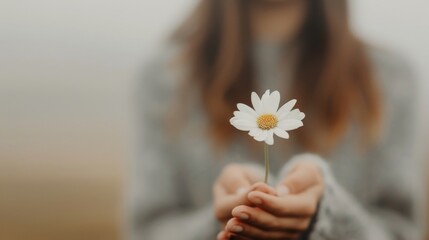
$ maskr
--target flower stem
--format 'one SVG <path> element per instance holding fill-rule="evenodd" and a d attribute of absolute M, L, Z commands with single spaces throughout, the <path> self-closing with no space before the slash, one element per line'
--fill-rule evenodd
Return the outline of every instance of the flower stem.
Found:
<path fill-rule="evenodd" d="M 269 155 L 268 146 L 265 142 L 264 147 L 264 151 L 265 155 L 264 153 L 265 159 L 265 178 L 264 182 L 267 184 L 268 183 L 269 167 Z"/>

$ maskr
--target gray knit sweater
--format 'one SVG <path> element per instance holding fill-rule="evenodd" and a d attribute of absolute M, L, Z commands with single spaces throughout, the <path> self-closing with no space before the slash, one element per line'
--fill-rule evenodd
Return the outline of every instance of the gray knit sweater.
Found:
<path fill-rule="evenodd" d="M 415 85 L 408 67 L 398 56 L 380 50 L 368 49 L 376 72 L 384 102 L 384 133 L 381 142 L 368 151 L 362 151 L 358 133 L 352 125 L 340 144 L 331 155 L 317 156 L 302 152 L 293 141 L 294 136 L 291 132 L 291 140 L 280 140 L 270 149 L 271 171 L 271 184 L 274 184 L 278 176 L 297 161 L 304 159 L 317 162 L 323 170 L 326 186 L 318 211 L 317 220 L 309 236 L 310 240 L 345 240 L 349 239 L 364 240 L 408 240 L 421 239 L 421 228 L 423 224 L 423 185 L 421 164 L 413 154 L 413 140 Z M 205 117 L 197 98 L 190 97 L 192 105 L 178 135 L 174 136 L 166 131 L 165 120 L 172 109 L 172 102 L 177 96 L 180 74 L 169 69 L 169 61 L 175 50 L 166 50 L 145 68 L 140 104 L 144 114 L 141 123 L 143 127 L 138 158 L 132 168 L 132 179 L 130 195 L 129 214 L 130 220 L 129 239 L 152 240 L 203 240 L 214 239 L 220 228 L 212 213 L 212 185 L 222 168 L 229 163 L 254 163 L 263 166 L 263 147 L 258 151 L 251 151 L 242 140 L 236 140 L 221 154 L 214 149 L 211 140 L 206 134 L 206 124 Z M 279 49 L 272 46 L 255 46 L 255 55 L 259 85 L 258 94 L 267 89 L 281 89 L 285 77 L 277 67 Z M 281 151 L 285 144 L 289 147 L 287 151 Z"/>

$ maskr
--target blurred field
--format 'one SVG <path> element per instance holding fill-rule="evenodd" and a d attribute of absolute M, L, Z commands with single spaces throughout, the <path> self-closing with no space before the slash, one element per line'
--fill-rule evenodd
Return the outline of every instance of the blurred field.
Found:
<path fill-rule="evenodd" d="M 109 240 L 118 239 L 121 214 L 122 194 L 122 176 L 123 166 L 117 161 L 124 158 L 123 143 L 114 140 L 120 138 L 113 130 L 115 126 L 95 122 L 79 128 L 67 128 L 67 123 L 61 126 L 56 123 L 45 122 L 26 126 L 19 126 L 15 129 L 2 130 L 1 135 L 3 140 L 9 141 L 6 146 L 2 145 L 0 156 L 1 161 L 0 176 L 0 239 L 16 240 L 79 239 L 98 239 Z"/>
<path fill-rule="evenodd" d="M 0 40 L 0 240 L 120 240 L 123 210 L 123 196 L 127 165 L 134 144 L 129 141 L 133 128 L 129 96 L 135 93 L 133 86 L 144 60 L 155 53 L 162 41 L 196 0 L 156 1 L 115 1 L 93 0 L 57 1 L 50 0 L 22 1 L 5 0 L 1 4 Z M 427 2 L 423 0 L 413 0 L 413 3 L 387 0 L 379 1 L 363 0 L 353 2 L 355 11 L 352 16 L 357 29 L 366 38 L 383 43 L 388 42 L 409 56 L 422 80 L 426 80 L 429 75 L 427 43 L 428 31 L 415 31 L 427 27 Z M 424 81 L 423 93 L 429 89 L 429 81 Z M 429 116 L 421 117 L 425 126 Z M 429 95 L 423 94 L 425 98 L 429 102 Z"/>
<path fill-rule="evenodd" d="M 23 58 L 10 58 L 6 61 L 1 61 L 0 106 L 0 240 L 66 240 L 70 239 L 107 240 L 119 239 L 122 213 L 123 177 L 129 157 L 128 129 L 129 125 L 127 88 L 132 78 L 130 69 L 108 61 L 85 61 L 81 59 L 93 59 L 100 56 L 96 50 L 76 49 L 71 46 L 62 46 L 63 51 L 74 52 L 72 56 L 61 56 L 59 48 L 55 49 L 35 43 L 32 47 L 45 51 L 26 52 L 25 45 L 14 53 L 22 53 Z"/>

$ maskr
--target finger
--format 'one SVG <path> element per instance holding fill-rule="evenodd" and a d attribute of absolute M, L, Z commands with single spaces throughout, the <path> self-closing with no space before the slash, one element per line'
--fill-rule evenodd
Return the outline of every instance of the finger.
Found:
<path fill-rule="evenodd" d="M 254 191 L 258 191 L 266 193 L 272 195 L 277 196 L 277 193 L 275 189 L 265 183 L 259 182 L 254 184 L 250 187 L 250 190 Z"/>
<path fill-rule="evenodd" d="M 229 232 L 225 231 L 221 231 L 217 236 L 217 240 L 229 240 L 231 235 Z"/>
<path fill-rule="evenodd" d="M 252 240 L 247 238 L 236 236 L 238 235 L 233 235 L 232 233 L 225 230 L 218 233 L 217 238 L 217 240 Z"/>
<path fill-rule="evenodd" d="M 250 180 L 243 170 L 243 166 L 236 165 L 232 164 L 233 165 L 228 165 L 224 170 L 222 174 L 224 174 L 228 176 L 228 177 L 221 178 L 220 186 L 221 185 L 225 189 L 227 194 L 236 194 L 239 189 L 252 186 L 251 185 L 251 181 Z"/>
<path fill-rule="evenodd" d="M 245 166 L 246 170 L 246 171 L 243 172 L 248 180 L 252 183 L 261 182 L 263 181 L 264 177 L 263 173 L 259 170 L 261 169 L 251 166 Z"/>
<path fill-rule="evenodd" d="M 303 163 L 298 166 L 289 173 L 280 183 L 277 188 L 277 190 L 281 196 L 289 194 L 297 194 L 302 192 L 314 185 L 319 184 L 319 177 L 320 173 L 317 167 L 312 164 L 307 164 Z"/>
<path fill-rule="evenodd" d="M 299 237 L 299 233 L 292 233 L 284 231 L 266 231 L 250 225 L 242 222 L 235 218 L 229 220 L 225 229 L 235 235 L 252 239 L 252 240 L 265 239 L 263 240 L 272 239 L 272 240 L 279 239 L 294 239 Z"/>
<path fill-rule="evenodd" d="M 316 197 L 310 197 L 306 195 L 302 194 L 298 195 L 289 195 L 282 197 L 273 196 L 262 192 L 256 191 L 252 191 L 247 195 L 250 202 L 256 206 L 276 216 L 281 216 L 290 217 L 294 216 L 299 217 L 306 217 L 311 216 L 315 213 L 317 205 Z"/>
<path fill-rule="evenodd" d="M 227 232 L 231 235 L 229 239 L 230 240 L 254 240 L 243 236 L 236 235 L 238 234 L 236 234 Z"/>
<path fill-rule="evenodd" d="M 222 220 L 226 220 L 232 217 L 231 212 L 233 208 L 239 205 L 251 205 L 251 202 L 249 201 L 247 196 L 250 191 L 250 188 L 242 193 L 239 194 L 225 195 L 219 198 L 215 198 L 214 205 L 215 212 L 214 213 L 217 219 Z"/>
<path fill-rule="evenodd" d="M 287 229 L 291 231 L 299 232 L 303 232 L 308 228 L 310 221 L 310 217 L 278 217 L 271 214 L 259 208 L 254 208 L 242 205 L 233 209 L 232 213 L 233 217 L 240 219 L 240 221 L 255 227 L 265 230 L 273 231 L 274 230 L 279 231 Z"/>

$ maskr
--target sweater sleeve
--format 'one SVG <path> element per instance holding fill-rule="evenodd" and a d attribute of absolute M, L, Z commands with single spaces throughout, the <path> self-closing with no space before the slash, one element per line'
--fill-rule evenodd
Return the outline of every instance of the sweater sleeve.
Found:
<path fill-rule="evenodd" d="M 395 184 L 389 183 L 387 188 L 379 188 L 379 194 L 375 196 L 370 204 L 359 203 L 334 177 L 326 161 L 318 156 L 310 154 L 303 154 L 295 157 L 288 165 L 286 169 L 301 161 L 309 161 L 314 162 L 320 166 L 325 180 L 325 190 L 322 198 L 312 227 L 306 235 L 311 240 L 324 240 L 349 239 L 370 240 L 374 239 L 381 240 L 415 240 L 422 239 L 420 228 L 421 220 L 417 212 L 419 204 L 416 185 L 410 186 L 412 189 L 404 189 L 405 185 L 412 185 L 414 182 L 405 177 L 406 174 L 394 176 L 400 184 Z"/>
<path fill-rule="evenodd" d="M 186 199 L 186 191 L 184 187 L 180 162 L 181 155 L 177 145 L 170 136 L 166 127 L 166 121 L 176 90 L 177 82 L 168 76 L 164 62 L 159 60 L 152 63 L 146 69 L 143 81 L 143 91 L 139 90 L 138 97 L 139 101 L 138 106 L 143 112 L 138 125 L 142 126 L 136 159 L 131 166 L 131 181 L 127 208 L 127 239 L 134 239 L 163 240 L 167 239 L 186 240 L 194 240 L 213 239 L 216 235 L 218 226 L 213 216 L 211 204 L 197 207 L 191 206 Z"/>
<path fill-rule="evenodd" d="M 386 101 L 387 116 L 389 120 L 385 124 L 385 136 L 380 145 L 373 152 L 368 154 L 371 165 L 367 167 L 370 178 L 370 186 L 363 186 L 367 191 L 368 199 L 361 203 L 340 184 L 335 178 L 327 161 L 316 155 L 306 154 L 294 157 L 285 167 L 283 173 L 298 161 L 313 161 L 319 165 L 323 173 L 325 181 L 325 189 L 314 224 L 308 235 L 310 240 L 347 239 L 372 240 L 413 240 L 422 239 L 423 216 L 424 210 L 423 164 L 415 155 L 414 129 L 415 115 L 415 97 L 409 72 L 405 71 L 398 72 L 397 69 L 404 69 L 401 65 L 391 71 L 395 73 L 391 76 L 387 91 L 389 95 Z"/>

